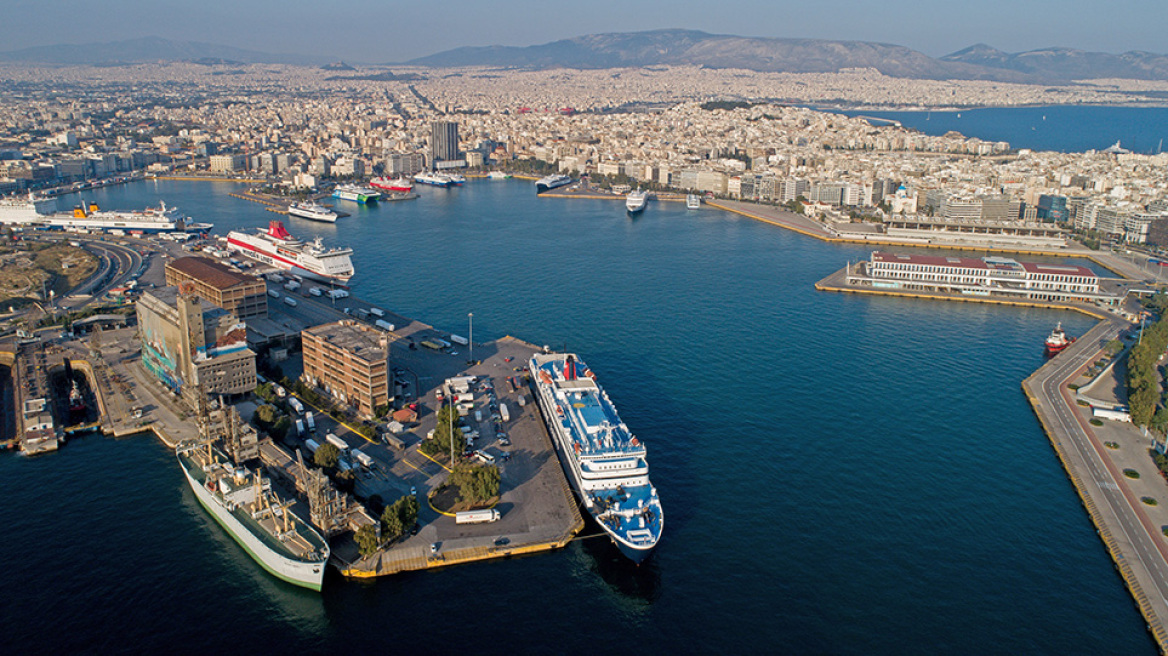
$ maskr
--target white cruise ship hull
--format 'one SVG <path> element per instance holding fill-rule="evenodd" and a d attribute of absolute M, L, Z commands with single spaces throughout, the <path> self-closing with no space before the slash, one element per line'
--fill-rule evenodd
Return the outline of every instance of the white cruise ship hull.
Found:
<path fill-rule="evenodd" d="M 346 274 L 340 275 L 330 275 L 295 259 L 299 257 L 291 253 L 287 256 L 273 252 L 275 248 L 258 238 L 240 233 L 233 232 L 228 235 L 228 248 L 241 253 L 248 257 L 280 269 L 308 278 L 330 284 L 336 283 L 345 284 L 350 280 L 353 274 L 351 265 L 345 267 Z"/>
<path fill-rule="evenodd" d="M 274 576 L 289 583 L 319 591 L 321 590 L 326 562 L 307 562 L 291 560 L 278 554 L 268 547 L 232 515 L 204 486 L 194 479 L 188 470 L 183 466 L 184 475 L 200 503 L 249 555 L 267 571 Z"/>

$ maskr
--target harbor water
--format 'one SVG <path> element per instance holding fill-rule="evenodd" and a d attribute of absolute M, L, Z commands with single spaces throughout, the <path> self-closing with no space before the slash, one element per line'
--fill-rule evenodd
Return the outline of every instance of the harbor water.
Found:
<path fill-rule="evenodd" d="M 164 200 L 225 233 L 283 218 L 293 234 L 355 248 L 355 295 L 462 335 L 473 311 L 476 342 L 509 334 L 583 355 L 635 433 L 645 442 L 667 520 L 662 544 L 645 566 L 633 567 L 603 540 L 585 538 L 556 553 L 359 582 L 329 576 L 319 596 L 271 579 L 199 508 L 170 452 L 150 436 L 117 441 L 92 436 L 42 458 L 0 457 L 0 521 L 8 529 L 0 547 L 4 636 L 11 652 L 141 652 L 176 648 L 255 653 L 393 648 L 408 653 L 605 653 L 736 652 L 926 654 L 960 651 L 984 653 L 1154 653 L 1153 642 L 1018 385 L 1043 362 L 1043 340 L 1057 321 L 1075 336 L 1093 325 L 1088 317 L 1049 310 L 815 292 L 813 282 L 869 253 L 862 247 L 828 244 L 721 211 L 656 201 L 631 220 L 619 201 L 537 198 L 531 182 L 472 180 L 460 189 L 419 189 L 421 199 L 365 207 L 333 200 L 350 215 L 331 225 L 281 217 L 226 194 L 238 188 L 230 183 L 154 181 L 96 190 L 85 196 L 105 207 L 130 209 Z"/>

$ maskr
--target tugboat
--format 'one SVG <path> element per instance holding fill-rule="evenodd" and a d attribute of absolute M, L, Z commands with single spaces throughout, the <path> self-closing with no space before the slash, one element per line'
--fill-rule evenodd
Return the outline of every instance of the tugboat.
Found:
<path fill-rule="evenodd" d="M 1060 322 L 1045 341 L 1045 347 L 1046 355 L 1052 356 L 1062 351 L 1075 341 L 1075 337 L 1068 337 L 1061 327 L 1061 322 Z"/>

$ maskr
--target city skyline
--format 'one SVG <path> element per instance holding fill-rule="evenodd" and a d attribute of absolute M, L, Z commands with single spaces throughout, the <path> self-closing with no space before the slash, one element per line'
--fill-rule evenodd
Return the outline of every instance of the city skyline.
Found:
<path fill-rule="evenodd" d="M 1168 6 L 1143 0 L 1108 8 L 1108 30 L 1099 30 L 1098 18 L 1084 2 L 1057 5 L 1058 12 L 1046 2 L 1017 7 L 998 0 L 977 5 L 949 2 L 934 4 L 927 13 L 905 0 L 890 0 L 877 10 L 847 0 L 809 6 L 787 3 L 746 2 L 736 11 L 710 15 L 707 6 L 694 2 L 672 3 L 665 14 L 654 4 L 630 6 L 610 0 L 554 9 L 524 0 L 500 6 L 451 0 L 437 13 L 433 7 L 410 3 L 387 6 L 367 0 L 351 0 L 322 18 L 320 4 L 294 0 L 281 4 L 278 14 L 265 5 L 216 1 L 197 4 L 124 0 L 113 6 L 79 0 L 51 3 L 58 9 L 22 0 L 7 10 L 0 32 L 4 52 L 39 46 L 98 43 L 154 36 L 175 40 L 204 42 L 263 52 L 296 54 L 366 63 L 397 63 L 464 46 L 529 46 L 596 33 L 634 32 L 669 28 L 698 29 L 709 33 L 756 37 L 852 40 L 903 45 L 936 58 L 981 42 L 1010 53 L 1054 47 L 1118 53 L 1135 50 L 1164 52 L 1158 27 L 1168 21 Z M 62 11 L 86 29 L 61 30 Z"/>

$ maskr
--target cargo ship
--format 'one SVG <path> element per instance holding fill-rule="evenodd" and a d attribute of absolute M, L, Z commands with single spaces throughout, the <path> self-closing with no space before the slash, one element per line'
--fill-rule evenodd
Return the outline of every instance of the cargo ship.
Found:
<path fill-rule="evenodd" d="M 328 283 L 338 282 L 347 283 L 355 273 L 351 260 L 352 249 L 344 248 L 329 249 L 324 246 L 319 236 L 309 245 L 288 233 L 281 221 L 275 220 L 270 222 L 268 231 L 258 230 L 254 235 L 232 230 L 227 237 L 227 245 L 230 250 L 239 252 L 251 258 L 293 273 Z"/>
<path fill-rule="evenodd" d="M 663 526 L 663 513 L 656 488 L 650 482 L 646 448 L 618 416 L 616 409 L 590 369 L 574 354 L 545 354 L 533 354 L 529 364 L 542 413 L 569 481 L 588 512 L 624 555 L 639 565 L 650 555 L 660 539 Z"/>
<path fill-rule="evenodd" d="M 537 194 L 541 193 L 563 186 L 568 185 L 574 181 L 571 177 L 564 175 L 550 175 L 540 179 L 536 182 Z"/>
<path fill-rule="evenodd" d="M 1061 321 L 1045 340 L 1045 351 L 1048 356 L 1052 356 L 1062 351 L 1075 341 L 1075 338 L 1067 336 L 1065 332 L 1061 327 Z"/>
<path fill-rule="evenodd" d="M 367 203 L 376 202 L 381 196 L 380 192 L 371 187 L 352 184 L 343 184 L 335 187 L 333 194 L 335 198 L 357 202 L 362 204 Z"/>
<path fill-rule="evenodd" d="M 396 178 L 392 179 L 382 176 L 370 180 L 370 185 L 381 190 L 393 193 L 409 193 L 413 191 L 413 183 L 409 180 L 405 178 Z"/>
<path fill-rule="evenodd" d="M 272 492 L 270 482 L 259 473 L 230 463 L 226 456 L 209 444 L 184 443 L 176 449 L 176 455 L 191 488 L 199 502 L 245 551 L 270 574 L 292 584 L 320 591 L 330 551 L 329 543 L 313 528 L 289 510 L 290 504 L 281 502 Z"/>
<path fill-rule="evenodd" d="M 288 208 L 287 212 L 291 216 L 317 221 L 332 223 L 336 222 L 338 215 L 326 207 L 316 203 L 293 203 Z"/>
<path fill-rule="evenodd" d="M 626 209 L 631 214 L 635 214 L 644 210 L 648 199 L 648 192 L 643 190 L 638 189 L 630 192 L 626 198 Z"/>

